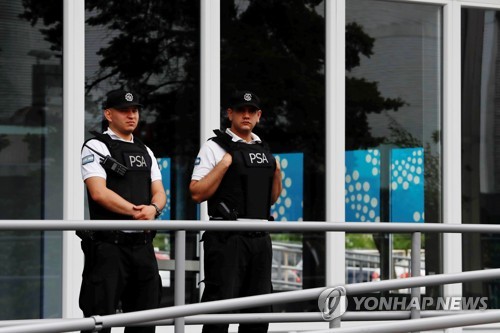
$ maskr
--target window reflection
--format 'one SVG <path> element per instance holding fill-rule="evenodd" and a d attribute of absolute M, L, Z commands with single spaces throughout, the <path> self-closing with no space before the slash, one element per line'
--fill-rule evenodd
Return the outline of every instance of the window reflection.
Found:
<path fill-rule="evenodd" d="M 2 25 L 0 36 L 0 96 L 2 103 L 0 114 L 0 219 L 62 219 L 62 169 L 63 163 L 62 114 L 62 1 L 48 1 L 41 7 L 34 1 L 1 1 L 0 21 Z M 54 317 L 61 317 L 61 232 L 46 232 L 19 231 L 15 232 L 0 232 L 0 319 L 16 319 Z"/>
<path fill-rule="evenodd" d="M 188 189 L 193 162 L 199 148 L 199 97 L 200 93 L 199 70 L 199 20 L 200 16 L 199 1 L 165 1 L 161 0 L 126 2 L 113 2 L 86 0 L 86 46 L 85 50 L 86 134 L 90 138 L 89 130 L 102 130 L 102 105 L 106 92 L 116 88 L 125 87 L 137 93 L 144 107 L 141 111 L 140 122 L 135 134 L 154 152 L 159 161 L 168 198 L 167 209 L 161 218 L 193 220 L 197 218 L 196 206 L 189 196 Z M 154 244 L 161 265 L 163 258 L 176 257 L 171 251 L 175 248 L 168 232 L 156 236 Z M 195 273 L 187 271 L 186 302 L 198 302 L 198 288 Z M 187 259 L 195 259 L 198 255 L 196 233 L 187 233 Z M 173 285 L 168 281 L 173 275 L 163 271 L 164 287 L 170 288 L 164 292 L 163 305 L 173 304 Z"/>
<path fill-rule="evenodd" d="M 500 213 L 498 209 L 498 203 L 500 191 L 500 170 L 498 159 L 500 148 L 498 142 L 499 110 L 498 103 L 499 77 L 497 72 L 500 56 L 498 49 L 498 34 L 500 30 L 500 12 L 492 10 L 474 9 L 462 9 L 462 115 L 462 223 L 485 224 L 498 224 Z M 495 234 L 473 234 L 462 234 L 463 254 L 463 270 L 477 270 L 500 267 L 499 236 Z M 488 296 L 488 308 L 500 308 L 499 292 L 500 285 L 499 281 L 478 282 L 464 283 L 464 296 Z"/>
<path fill-rule="evenodd" d="M 256 93 L 262 99 L 263 111 L 260 125 L 254 131 L 270 145 L 273 154 L 298 153 L 303 164 L 303 220 L 321 221 L 325 219 L 325 79 L 324 71 L 325 51 L 325 5 L 323 1 L 265 1 L 221 0 L 221 102 L 221 115 L 225 114 L 227 98 L 233 90 L 247 89 Z M 276 248 L 288 243 L 287 253 L 297 260 L 286 264 L 294 266 L 290 272 L 283 270 L 281 276 L 276 269 L 273 276 L 275 290 L 300 287 L 306 288 L 325 286 L 324 246 L 324 234 L 305 233 L 301 234 L 275 234 L 272 239 L 275 244 L 275 266 L 279 267 L 282 251 Z M 280 201 L 274 214 L 282 219 L 278 209 L 285 206 Z M 303 260 L 295 255 L 297 247 L 303 251 Z M 311 304 L 311 311 L 317 311 L 317 304 Z M 226 126 L 222 116 L 222 127 Z M 285 183 L 284 192 L 289 191 Z M 287 192 L 281 199 L 286 200 Z"/>
<path fill-rule="evenodd" d="M 346 171 L 346 216 L 350 216 L 349 221 L 394 222 L 441 222 L 441 145 L 440 141 L 441 95 L 441 6 L 362 0 L 346 1 Z M 370 235 L 347 235 L 346 242 L 348 265 L 370 272 L 375 269 L 382 279 L 400 278 L 408 267 L 409 235 L 374 234 Z M 427 233 L 423 238 L 423 248 L 438 255 L 441 250 L 440 237 Z M 422 266 L 427 274 L 440 273 L 440 255 L 426 256 Z M 360 170 L 364 172 L 363 181 L 353 179 L 360 176 Z M 434 295 L 439 291 L 428 288 L 427 293 Z M 373 255 L 377 257 L 374 264 Z"/>

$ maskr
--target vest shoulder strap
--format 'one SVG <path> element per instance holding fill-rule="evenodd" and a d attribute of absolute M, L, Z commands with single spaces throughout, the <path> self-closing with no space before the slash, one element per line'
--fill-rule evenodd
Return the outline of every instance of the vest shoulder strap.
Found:
<path fill-rule="evenodd" d="M 227 151 L 230 152 L 234 151 L 236 148 L 238 143 L 234 142 L 229 134 L 226 133 L 221 131 L 220 129 L 213 130 L 213 131 L 216 135 L 217 136 L 207 139 L 213 141 L 218 144 Z M 268 144 L 265 142 L 261 141 L 260 143 L 255 143 L 262 146 L 266 151 L 270 152 L 270 148 Z"/>
<path fill-rule="evenodd" d="M 225 151 L 230 152 L 234 150 L 234 144 L 230 135 L 221 131 L 221 130 L 217 129 L 212 131 L 216 134 L 216 136 L 209 139 L 213 141 L 223 148 Z"/>
<path fill-rule="evenodd" d="M 90 138 L 86 140 L 85 140 L 82 146 L 82 151 L 85 146 L 86 146 L 87 142 L 88 142 L 95 139 L 96 140 L 103 142 L 108 148 L 109 150 L 109 147 L 105 139 L 105 138 L 101 137 L 104 135 L 95 131 L 91 131 L 88 133 L 90 133 L 94 136 Z"/>
<path fill-rule="evenodd" d="M 93 136 L 93 137 L 85 141 L 84 145 L 84 147 L 86 143 L 91 140 L 97 140 L 105 144 L 109 151 L 110 150 L 111 152 L 111 147 L 110 147 L 112 143 L 112 139 L 108 135 L 94 131 L 90 131 L 89 134 L 90 132 Z"/>
<path fill-rule="evenodd" d="M 92 131 L 88 132 L 95 136 L 85 141 L 84 145 L 89 141 L 95 139 L 105 144 L 111 152 L 111 148 L 117 143 L 116 141 L 118 140 L 113 140 L 109 135 L 97 132 L 98 131 Z M 134 136 L 134 143 L 136 144 L 143 149 L 146 150 L 146 145 L 138 138 Z"/>

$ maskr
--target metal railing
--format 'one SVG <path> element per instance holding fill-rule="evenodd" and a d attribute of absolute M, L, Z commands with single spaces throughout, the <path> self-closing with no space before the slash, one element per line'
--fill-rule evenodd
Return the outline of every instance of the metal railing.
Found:
<path fill-rule="evenodd" d="M 420 232 L 433 233 L 500 233 L 500 226 L 493 225 L 432 224 L 390 223 L 345 223 L 323 222 L 281 222 L 207 221 L 173 221 L 163 222 L 153 221 L 148 223 L 148 229 L 167 230 L 176 230 L 176 251 L 175 270 L 176 284 L 174 288 L 174 307 L 79 319 L 44 320 L 30 321 L 0 322 L 0 332 L 64 332 L 78 330 L 98 330 L 104 327 L 126 326 L 144 323 L 159 325 L 174 321 L 177 333 L 183 333 L 185 324 L 214 321 L 233 322 L 265 320 L 273 321 L 277 319 L 288 321 L 299 321 L 303 318 L 314 321 L 323 321 L 318 314 L 303 314 L 292 320 L 290 314 L 205 315 L 198 315 L 252 307 L 264 305 L 313 300 L 318 298 L 325 288 L 317 288 L 219 301 L 184 305 L 184 298 L 185 238 L 185 231 L 215 230 L 224 231 L 228 230 L 305 232 L 309 231 L 369 233 L 373 232 L 412 233 L 412 271 L 416 275 L 420 275 Z M 492 269 L 451 274 L 443 274 L 421 277 L 344 285 L 347 295 L 406 288 L 412 288 L 412 297 L 419 297 L 420 286 L 427 286 L 481 280 L 500 279 L 500 269 Z M 0 230 L 144 230 L 144 222 L 126 221 L 16 221 L 0 221 Z M 453 314 L 453 321 L 436 318 L 417 319 L 422 315 L 418 309 L 412 309 L 410 316 L 413 324 L 412 328 L 405 323 L 405 330 L 411 330 L 441 328 L 446 321 L 451 328 L 459 322 L 459 326 L 474 325 L 482 323 L 500 322 L 500 318 L 497 313 L 490 315 L 483 315 L 479 318 L 466 314 Z M 391 323 L 380 326 L 380 331 L 390 332 Z M 348 329 L 332 329 L 331 332 L 352 332 Z M 341 319 L 346 320 L 351 316 L 347 313 Z M 375 332 L 372 324 L 367 332 Z M 358 326 L 355 332 L 365 332 Z M 364 317 L 357 316 L 358 321 Z M 401 331 L 401 323 L 397 325 Z"/>

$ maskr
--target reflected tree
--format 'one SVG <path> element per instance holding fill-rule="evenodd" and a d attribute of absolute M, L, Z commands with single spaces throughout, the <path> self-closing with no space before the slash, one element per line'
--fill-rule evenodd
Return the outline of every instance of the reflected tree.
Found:
<path fill-rule="evenodd" d="M 349 75 L 355 67 L 360 66 L 362 56 L 369 58 L 373 53 L 373 47 L 376 40 L 365 33 L 362 26 L 355 22 L 352 22 L 346 25 L 346 128 L 346 150 L 365 149 L 379 146 L 384 141 L 383 137 L 373 137 L 367 118 L 369 114 L 380 114 L 381 112 L 390 110 L 395 111 L 406 104 L 401 98 L 386 98 L 382 96 L 378 88 L 378 82 L 370 82 L 362 78 L 357 78 Z"/>
<path fill-rule="evenodd" d="M 222 0 L 221 5 L 221 99 L 223 116 L 227 105 L 227 98 L 233 90 L 249 89 L 261 97 L 263 113 L 260 124 L 254 131 L 270 145 L 273 152 L 300 152 L 304 154 L 304 193 L 303 212 L 304 220 L 325 220 L 325 214 L 325 115 L 325 22 L 323 1 L 291 0 L 254 0 L 246 1 Z M 302 241 L 303 245 L 303 287 L 307 288 L 324 285 L 324 234 L 304 233 Z M 298 306 L 297 311 L 317 309 L 317 304 L 310 303 Z M 294 310 L 287 306 L 288 311 Z M 281 310 L 276 306 L 275 311 Z"/>
<path fill-rule="evenodd" d="M 221 7 L 221 90 L 224 114 L 228 95 L 235 89 L 249 89 L 261 97 L 263 110 L 262 125 L 255 130 L 270 143 L 274 151 L 302 151 L 313 165 L 324 167 L 324 118 L 325 95 L 324 58 L 325 54 L 324 45 L 324 18 L 315 9 L 322 1 L 291 0 L 287 1 L 271 0 L 255 0 L 251 1 L 221 1 Z"/>
<path fill-rule="evenodd" d="M 146 143 L 156 152 L 164 152 L 160 156 L 179 156 L 192 153 L 197 149 L 198 140 L 184 141 L 185 136 L 198 138 L 199 127 L 193 125 L 198 123 L 198 115 L 199 103 L 197 98 L 191 98 L 199 95 L 199 4 L 195 1 L 178 0 L 174 1 L 159 1 L 139 2 L 130 0 L 117 2 L 106 2 L 95 0 L 86 1 L 86 8 L 90 14 L 86 24 L 92 27 L 106 27 L 108 44 L 100 48 L 97 54 L 100 56 L 99 69 L 94 77 L 88 77 L 86 81 L 87 94 L 104 83 L 106 86 L 121 87 L 125 86 L 139 94 L 147 109 L 154 111 L 153 121 L 148 124 L 142 122 L 139 128 Z"/>
<path fill-rule="evenodd" d="M 198 128 L 191 124 L 197 124 L 198 99 L 191 98 L 198 95 L 199 67 L 199 2 L 186 0 L 137 2 L 132 0 L 109 2 L 94 0 L 87 0 L 84 5 L 89 14 L 87 21 L 88 26 L 104 28 L 103 38 L 105 42 L 98 52 L 100 58 L 99 69 L 94 76 L 86 78 L 86 86 L 87 100 L 92 100 L 89 96 L 93 90 L 126 87 L 138 93 L 141 97 L 141 102 L 150 110 L 154 110 L 153 115 L 154 121 L 142 121 L 138 129 L 142 133 L 146 133 L 144 140 L 155 151 L 165 151 L 164 155 L 174 155 L 180 151 L 192 151 L 195 147 L 188 141 L 184 145 L 176 144 L 177 140 L 164 136 L 165 132 L 175 133 L 178 139 L 187 135 L 198 136 Z M 39 2 L 32 0 L 23 0 L 25 11 L 22 16 L 34 25 L 41 19 L 48 27 L 41 30 L 47 40 L 51 42 L 53 50 L 62 50 L 62 15 L 56 15 L 62 11 L 60 1 Z"/>
<path fill-rule="evenodd" d="M 61 57 L 62 48 L 63 28 L 62 20 L 63 14 L 63 9 L 62 2 L 58 0 L 39 1 L 33 0 L 22 0 L 24 11 L 19 17 L 30 22 L 32 26 L 35 26 L 40 20 L 43 24 L 40 30 L 46 41 L 50 42 L 51 45 L 50 50 L 58 52 L 58 57 Z"/>

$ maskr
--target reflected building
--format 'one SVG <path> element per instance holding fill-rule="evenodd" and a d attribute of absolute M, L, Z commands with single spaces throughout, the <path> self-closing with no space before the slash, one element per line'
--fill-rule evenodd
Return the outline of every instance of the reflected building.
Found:
<path fill-rule="evenodd" d="M 42 22 L 32 25 L 20 15 L 24 12 L 23 1 L 11 1 L 1 1 L 0 23 L 2 31 L 0 35 L 0 98 L 2 102 L 0 117 L 0 219 L 24 219 L 29 220 L 62 219 L 62 167 L 63 163 L 62 120 L 63 115 L 62 104 L 63 97 L 62 80 L 62 52 L 53 50 L 40 31 L 44 26 Z M 5 231 L 0 234 L 0 319 L 13 319 L 56 317 L 61 316 L 62 256 L 61 252 L 62 232 L 9 232 Z"/>

